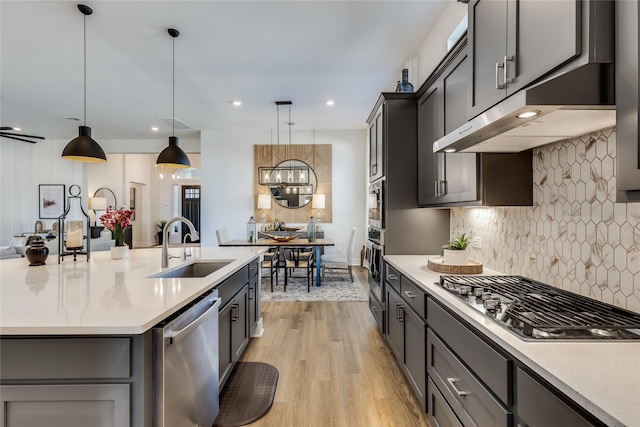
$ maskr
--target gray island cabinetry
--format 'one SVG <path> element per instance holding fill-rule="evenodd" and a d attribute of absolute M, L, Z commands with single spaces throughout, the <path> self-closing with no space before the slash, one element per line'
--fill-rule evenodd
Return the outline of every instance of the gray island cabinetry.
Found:
<path fill-rule="evenodd" d="M 132 251 L 132 259 L 119 263 L 93 256 L 88 264 L 47 265 L 36 270 L 21 263 L 3 264 L 2 317 L 0 344 L 0 426 L 101 427 L 151 427 L 158 424 L 155 420 L 154 386 L 158 377 L 154 363 L 154 327 L 172 319 L 204 297 L 216 293 L 221 300 L 217 336 L 211 336 L 211 340 L 218 340 L 219 382 L 221 388 L 248 343 L 252 331 L 261 327 L 258 262 L 261 251 L 256 249 L 218 248 L 209 252 L 203 247 L 200 256 L 230 260 L 230 265 L 203 278 L 149 278 L 160 270 L 159 252 L 154 250 Z M 38 295 L 30 295 L 27 277 L 35 271 L 48 272 L 49 281 Z M 11 300 L 25 291 L 24 312 L 10 309 Z M 83 283 L 64 281 L 71 267 L 76 274 L 83 270 Z M 114 289 L 120 290 L 120 308 L 115 308 Z M 112 278 L 118 278 L 115 286 L 110 283 Z M 11 274 L 15 283 L 7 282 Z M 50 295 L 58 296 L 51 302 Z"/>

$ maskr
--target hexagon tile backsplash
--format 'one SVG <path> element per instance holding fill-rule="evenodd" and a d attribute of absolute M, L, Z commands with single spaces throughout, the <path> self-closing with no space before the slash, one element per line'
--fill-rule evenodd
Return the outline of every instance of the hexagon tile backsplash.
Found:
<path fill-rule="evenodd" d="M 640 203 L 615 203 L 615 170 L 616 142 L 615 127 L 576 138 L 562 141 L 534 149 L 533 170 L 534 193 L 532 207 L 466 208 L 451 208 L 451 236 L 463 234 L 481 237 L 481 248 L 470 248 L 470 258 L 481 262 L 486 266 L 505 273 L 524 276 L 640 313 Z"/>

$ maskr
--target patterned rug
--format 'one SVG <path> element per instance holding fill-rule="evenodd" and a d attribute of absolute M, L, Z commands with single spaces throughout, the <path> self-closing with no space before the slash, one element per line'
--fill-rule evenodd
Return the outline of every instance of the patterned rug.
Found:
<path fill-rule="evenodd" d="M 306 277 L 294 277 L 301 274 L 300 272 L 295 273 L 293 278 L 289 277 L 286 292 L 283 291 L 284 285 L 284 277 L 281 273 L 277 284 L 274 277 L 274 291 L 271 293 L 270 276 L 262 277 L 261 287 L 262 295 L 262 301 L 368 301 L 368 297 L 365 292 L 358 278 L 354 275 L 354 282 L 351 282 L 348 273 L 334 273 L 333 271 L 325 276 L 320 287 L 315 286 L 315 274 L 309 292 L 307 292 L 307 282 Z"/>

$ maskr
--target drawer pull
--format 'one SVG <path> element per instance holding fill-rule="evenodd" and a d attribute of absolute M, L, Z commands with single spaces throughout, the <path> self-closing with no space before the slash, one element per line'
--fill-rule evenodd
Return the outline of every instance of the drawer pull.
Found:
<path fill-rule="evenodd" d="M 470 394 L 469 392 L 460 390 L 456 387 L 455 383 L 461 380 L 459 379 L 461 378 L 447 378 L 447 380 L 453 389 L 455 393 L 459 396 L 464 396 Z"/>
<path fill-rule="evenodd" d="M 404 306 L 400 304 L 396 304 L 396 319 L 400 322 L 404 322 L 404 316 L 403 314 Z"/>
<path fill-rule="evenodd" d="M 405 295 L 410 298 L 416 298 L 416 294 L 415 296 L 412 292 L 408 291 L 404 291 Z"/>
<path fill-rule="evenodd" d="M 398 278 L 398 276 L 393 274 L 389 274 L 389 279 L 392 280 L 397 280 Z"/>

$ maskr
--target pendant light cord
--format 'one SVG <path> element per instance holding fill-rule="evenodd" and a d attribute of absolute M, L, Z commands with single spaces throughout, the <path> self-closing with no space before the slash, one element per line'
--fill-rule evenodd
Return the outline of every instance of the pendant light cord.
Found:
<path fill-rule="evenodd" d="M 172 136 L 176 137 L 175 136 L 175 37 L 172 37 Z"/>
<path fill-rule="evenodd" d="M 86 37 L 86 14 L 83 14 L 84 19 L 83 20 L 84 42 L 83 53 L 84 69 L 83 67 L 84 79 L 84 91 L 83 96 L 84 98 L 83 109 L 84 127 L 87 123 L 86 116 L 86 108 L 87 100 L 86 92 L 87 94 L 86 88 L 87 84 L 86 83 L 86 77 L 87 71 L 86 62 L 86 44 L 87 46 Z"/>

